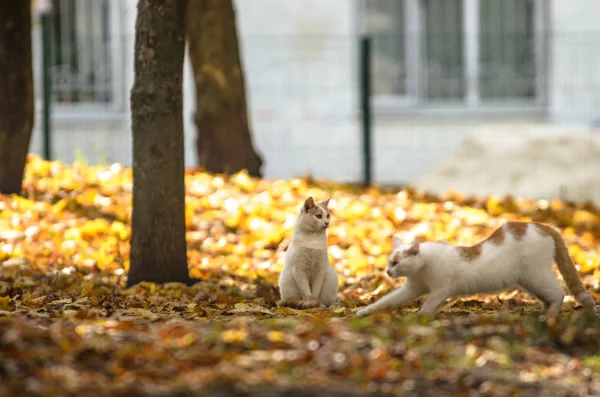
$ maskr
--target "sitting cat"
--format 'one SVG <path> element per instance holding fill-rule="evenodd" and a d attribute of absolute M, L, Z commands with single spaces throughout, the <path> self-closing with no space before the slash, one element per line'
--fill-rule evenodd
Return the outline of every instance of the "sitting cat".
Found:
<path fill-rule="evenodd" d="M 578 275 L 561 235 L 555 230 L 547 225 L 530 222 L 508 222 L 499 228 L 485 240 L 471 247 L 461 247 L 443 242 L 423 242 L 416 241 L 411 245 L 403 245 L 397 237 L 393 238 L 393 253 L 389 256 L 387 274 L 393 277 L 406 276 L 404 285 L 376 302 L 358 311 L 359 316 L 367 315 L 378 310 L 402 306 L 425 294 L 429 294 L 419 313 L 433 315 L 447 298 L 482 293 L 498 292 L 512 286 L 518 285 L 541 300 L 549 313 L 558 313 L 562 307 L 564 292 L 552 269 L 552 263 L 555 261 L 569 289 L 583 306 L 586 314 L 595 314 L 595 303 L 592 297 L 585 289 Z"/>
<path fill-rule="evenodd" d="M 313 197 L 309 197 L 304 203 L 301 209 L 292 234 L 292 239 L 284 258 L 284 266 L 280 275 L 279 282 L 280 293 L 282 298 L 278 305 L 299 308 L 306 308 L 315 307 L 321 304 L 327 307 L 331 306 L 336 299 L 338 288 L 338 277 L 334 269 L 329 262 L 327 250 L 327 240 L 326 231 L 330 221 L 330 214 L 327 207 L 330 199 L 318 203 L 314 203 Z"/>

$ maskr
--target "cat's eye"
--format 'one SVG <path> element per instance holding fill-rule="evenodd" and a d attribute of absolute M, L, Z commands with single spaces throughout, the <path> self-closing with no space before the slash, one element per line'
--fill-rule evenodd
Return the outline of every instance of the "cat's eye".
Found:
<path fill-rule="evenodd" d="M 327 214 L 327 218 L 329 219 L 330 218 L 330 214 Z"/>
<path fill-rule="evenodd" d="M 392 267 L 396 266 L 397 264 L 398 266 L 399 261 L 393 261 L 391 264 Z"/>
<path fill-rule="evenodd" d="M 317 219 L 321 219 L 322 217 L 322 215 L 321 214 L 317 214 L 316 217 Z"/>

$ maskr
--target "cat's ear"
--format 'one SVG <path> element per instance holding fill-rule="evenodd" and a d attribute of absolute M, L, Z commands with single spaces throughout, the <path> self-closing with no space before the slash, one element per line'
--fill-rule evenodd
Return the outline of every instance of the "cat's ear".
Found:
<path fill-rule="evenodd" d="M 395 236 L 393 238 L 393 249 L 395 250 L 399 248 L 402 244 L 402 243 L 401 239 Z"/>
<path fill-rule="evenodd" d="M 329 197 L 329 198 L 319 203 L 321 205 L 326 208 L 327 208 L 328 205 L 330 201 L 331 197 Z"/>
<path fill-rule="evenodd" d="M 421 240 L 420 238 L 416 238 L 410 248 L 406 251 L 407 255 L 411 256 L 415 256 L 419 254 Z"/>
<path fill-rule="evenodd" d="M 307 211 L 308 211 L 315 206 L 315 205 L 314 201 L 312 197 L 309 197 L 304 203 L 304 210 Z"/>

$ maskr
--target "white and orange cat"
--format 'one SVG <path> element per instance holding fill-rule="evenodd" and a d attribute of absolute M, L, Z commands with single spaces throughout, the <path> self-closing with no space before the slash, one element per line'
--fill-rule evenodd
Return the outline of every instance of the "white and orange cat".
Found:
<path fill-rule="evenodd" d="M 330 264 L 327 251 L 327 237 L 326 233 L 330 220 L 330 213 L 328 209 L 329 198 L 322 202 L 315 202 L 311 196 L 304 203 L 299 212 L 297 222 L 293 230 L 291 243 L 287 249 L 284 259 L 284 266 L 280 275 L 279 284 L 281 299 L 278 305 L 292 307 L 300 309 L 314 307 L 321 305 L 328 307 L 334 303 L 338 290 L 338 277 L 335 270 Z"/>
<path fill-rule="evenodd" d="M 531 222 L 508 222 L 499 228 L 488 238 L 471 247 L 456 246 L 445 242 L 416 242 L 405 246 L 397 237 L 393 238 L 393 253 L 389 256 L 387 273 L 392 277 L 406 276 L 403 286 L 385 296 L 378 301 L 358 311 L 356 315 L 363 316 L 379 310 L 398 307 L 407 304 L 423 295 L 429 294 L 420 310 L 421 314 L 434 315 L 447 298 L 484 293 L 498 292 L 513 286 L 519 286 L 542 301 L 547 312 L 556 314 L 560 312 L 565 294 L 561 285 L 552 269 L 552 263 L 556 263 L 568 287 L 577 301 L 583 305 L 586 314 L 596 314 L 594 299 L 584 287 L 561 236 L 555 229 L 543 224 Z"/>

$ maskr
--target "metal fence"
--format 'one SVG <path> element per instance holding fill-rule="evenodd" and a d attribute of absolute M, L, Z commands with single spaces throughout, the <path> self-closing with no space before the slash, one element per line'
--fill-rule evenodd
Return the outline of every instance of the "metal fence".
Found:
<path fill-rule="evenodd" d="M 51 12 L 48 19 L 50 35 L 49 39 L 51 48 L 51 74 L 54 97 L 53 101 L 57 104 L 78 104 L 101 105 L 115 102 L 115 88 L 122 84 L 118 70 L 122 67 L 120 39 L 114 30 L 117 25 L 113 14 L 118 11 L 110 7 L 110 0 L 53 0 Z"/>
<path fill-rule="evenodd" d="M 386 7 L 371 10 L 370 18 L 380 23 L 368 23 L 368 35 L 342 36 L 319 34 L 244 34 L 240 36 L 252 129 L 257 146 L 265 159 L 267 176 L 287 178 L 306 174 L 340 181 L 388 184 L 411 183 L 452 153 L 475 130 L 521 123 L 545 126 L 555 122 L 589 126 L 600 121 L 600 34 L 593 32 L 577 34 L 540 30 L 531 2 L 515 3 L 499 13 L 501 21 L 489 17 L 494 2 L 480 0 L 482 27 L 476 34 L 463 29 L 461 14 L 452 13 L 448 5 L 426 9 L 419 29 L 389 20 L 392 16 L 403 21 L 410 17 L 391 9 L 402 2 L 372 2 Z M 43 87 L 42 38 L 50 45 L 48 68 L 52 92 L 48 102 L 52 107 L 53 151 L 67 161 L 72 158 L 65 154 L 77 147 L 94 162 L 91 145 L 99 145 L 109 160 L 129 163 L 130 143 L 127 118 L 128 96 L 132 73 L 132 32 L 122 32 L 110 0 L 55 0 L 54 12 L 48 20 L 50 35 L 39 35 L 35 48 L 37 87 Z M 193 109 L 187 108 L 185 118 L 191 134 L 196 134 L 190 122 Z M 194 158 L 192 144 L 185 153 L 188 159 Z M 109 122 L 101 117 L 89 117 L 110 112 Z M 37 89 L 38 99 L 43 100 L 43 90 Z M 77 133 L 76 128 L 84 128 L 88 133 Z M 68 124 L 61 115 L 70 114 Z"/>

